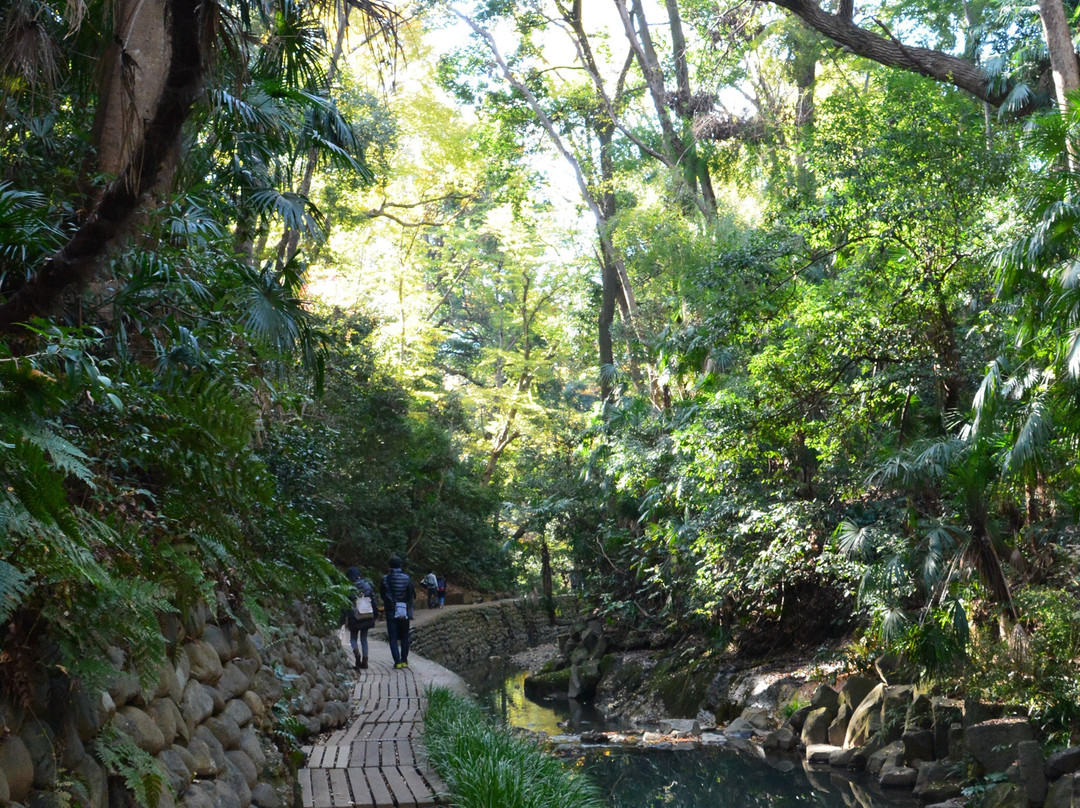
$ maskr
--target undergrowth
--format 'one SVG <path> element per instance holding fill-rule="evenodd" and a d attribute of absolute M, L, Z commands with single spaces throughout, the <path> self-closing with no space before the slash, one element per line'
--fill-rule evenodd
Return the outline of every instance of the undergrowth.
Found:
<path fill-rule="evenodd" d="M 445 689 L 435 688 L 430 691 L 426 722 L 425 742 L 432 764 L 450 788 L 453 805 L 464 808 L 601 808 L 603 803 L 595 787 L 583 776 L 567 769 L 558 759 L 546 754 L 532 742 L 514 736 L 510 730 L 491 719 L 474 703 Z"/>

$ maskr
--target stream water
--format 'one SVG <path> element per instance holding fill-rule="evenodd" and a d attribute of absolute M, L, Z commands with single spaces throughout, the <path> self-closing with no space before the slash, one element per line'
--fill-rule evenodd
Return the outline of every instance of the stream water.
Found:
<path fill-rule="evenodd" d="M 703 806 L 723 808 L 791 808 L 809 806 L 820 808 L 913 808 L 919 804 L 909 791 L 886 792 L 862 778 L 850 778 L 830 768 L 807 767 L 799 757 L 762 759 L 753 749 L 729 745 L 689 750 L 583 748 L 579 760 L 613 808 L 661 808 Z M 508 725 L 554 735 L 579 733 L 584 730 L 625 729 L 605 723 L 589 705 L 561 700 L 535 702 L 524 693 L 524 672 L 494 664 L 463 674 L 482 704 Z"/>

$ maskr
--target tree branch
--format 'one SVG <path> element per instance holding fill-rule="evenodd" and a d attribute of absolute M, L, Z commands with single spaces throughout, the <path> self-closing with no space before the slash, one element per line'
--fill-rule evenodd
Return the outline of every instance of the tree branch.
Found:
<path fill-rule="evenodd" d="M 849 17 L 827 13 L 812 0 L 766 0 L 795 14 L 807 25 L 854 54 L 887 66 L 911 71 L 957 87 L 994 106 L 1000 105 L 1008 95 L 1008 88 L 993 88 L 983 70 L 972 62 L 931 49 L 904 45 L 894 38 L 878 35 L 853 23 Z"/>

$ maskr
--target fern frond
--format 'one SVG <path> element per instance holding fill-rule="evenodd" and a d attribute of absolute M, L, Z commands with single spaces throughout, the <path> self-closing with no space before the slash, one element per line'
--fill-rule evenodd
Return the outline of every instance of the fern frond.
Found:
<path fill-rule="evenodd" d="M 0 624 L 4 624 L 22 604 L 34 588 L 32 583 L 33 575 L 32 571 L 22 570 L 4 560 L 0 560 Z"/>
<path fill-rule="evenodd" d="M 133 739 L 111 726 L 106 726 L 98 735 L 94 743 L 95 755 L 108 773 L 122 778 L 138 804 L 144 808 L 157 808 L 161 796 L 167 789 L 171 792 L 171 786 L 159 763 L 147 752 L 136 745 Z"/>

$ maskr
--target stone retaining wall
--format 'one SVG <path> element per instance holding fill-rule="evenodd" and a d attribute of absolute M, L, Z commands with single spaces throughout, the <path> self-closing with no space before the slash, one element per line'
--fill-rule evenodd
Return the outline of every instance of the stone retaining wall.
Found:
<path fill-rule="evenodd" d="M 530 647 L 554 641 L 559 628 L 549 626 L 548 616 L 543 608 L 520 599 L 497 601 L 445 613 L 425 625 L 414 625 L 411 636 L 411 647 L 418 653 L 452 670 L 459 671 L 496 656 L 507 656 Z"/>
<path fill-rule="evenodd" d="M 251 621 L 214 620 L 206 606 L 194 610 L 183 622 L 172 615 L 161 616 L 163 635 L 169 639 L 169 657 L 152 677 L 141 682 L 119 649 L 110 650 L 110 661 L 120 673 L 101 690 L 86 692 L 58 673 L 37 682 L 29 703 L 0 693 L 0 806 L 7 808 L 51 808 L 68 804 L 90 808 L 131 808 L 133 801 L 118 768 L 116 751 L 132 743 L 152 759 L 166 785 L 158 801 L 159 808 L 281 808 L 294 804 L 296 760 L 287 760 L 281 749 L 291 750 L 291 735 L 315 734 L 343 724 L 349 718 L 349 661 L 337 637 L 313 609 L 296 603 L 271 631 L 258 632 Z M 296 720 L 283 725 L 280 719 L 288 714 Z"/>

